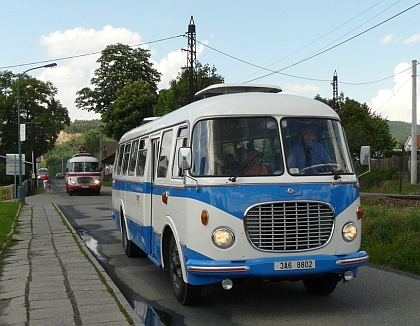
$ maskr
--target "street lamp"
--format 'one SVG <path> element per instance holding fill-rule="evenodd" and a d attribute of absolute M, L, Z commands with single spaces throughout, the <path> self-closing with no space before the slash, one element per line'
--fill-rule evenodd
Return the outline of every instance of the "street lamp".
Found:
<path fill-rule="evenodd" d="M 55 67 L 58 65 L 55 63 L 45 65 L 36 67 L 28 69 L 21 74 L 18 79 L 17 90 L 17 102 L 18 106 L 17 111 L 17 121 L 18 139 L 18 143 L 19 165 L 19 184 L 18 188 L 17 197 L 19 201 L 25 201 L 25 195 L 24 188 L 22 185 L 22 150 L 20 134 L 20 85 L 21 77 L 26 73 L 32 70 L 43 68 L 50 68 Z"/>

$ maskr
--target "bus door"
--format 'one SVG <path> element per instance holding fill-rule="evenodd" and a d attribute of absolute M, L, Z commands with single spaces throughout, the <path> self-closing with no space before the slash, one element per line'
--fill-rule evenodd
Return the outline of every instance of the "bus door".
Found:
<path fill-rule="evenodd" d="M 165 195 L 168 190 L 168 186 L 172 185 L 171 180 L 171 174 L 170 167 L 173 150 L 173 130 L 169 129 L 162 132 L 160 143 L 158 139 L 152 140 L 154 163 L 154 175 L 152 181 L 152 205 L 151 224 L 154 231 L 152 242 L 152 248 L 151 252 L 160 262 L 160 248 L 162 232 L 166 220 L 166 216 L 170 215 L 168 206 L 164 200 Z"/>
<path fill-rule="evenodd" d="M 151 187 L 150 191 L 151 195 L 150 210 L 150 235 L 150 239 L 149 243 L 150 247 L 148 251 L 153 258 L 157 260 L 161 253 L 158 250 L 159 244 L 156 244 L 156 235 L 154 231 L 155 229 L 154 220 L 156 195 L 155 186 L 158 157 L 159 155 L 160 139 L 160 135 L 158 136 L 152 137 L 151 142 L 151 151 L 150 155 L 151 161 L 151 167 L 149 171 L 151 171 L 151 183 L 150 187 Z"/>

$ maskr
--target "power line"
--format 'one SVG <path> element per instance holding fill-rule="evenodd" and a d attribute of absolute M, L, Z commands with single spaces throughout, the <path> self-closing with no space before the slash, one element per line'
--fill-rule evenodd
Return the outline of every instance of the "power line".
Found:
<path fill-rule="evenodd" d="M 224 55 L 233 59 L 254 67 L 267 71 L 269 71 L 273 73 L 278 73 L 278 74 L 294 78 L 324 82 L 330 82 L 331 80 L 316 79 L 307 77 L 303 77 L 284 73 L 277 71 L 272 70 L 265 67 L 260 66 L 244 60 L 221 51 L 210 46 L 204 43 L 197 41 L 199 44 L 204 46 L 214 51 Z"/>
<path fill-rule="evenodd" d="M 97 51 L 95 52 L 94 52 L 83 54 L 76 55 L 65 57 L 47 60 L 21 64 L 14 65 L 8 66 L 0 67 L 0 69 L 6 69 L 20 67 L 31 65 L 48 63 L 49 62 L 61 61 L 71 59 L 89 56 L 93 55 L 100 54 L 103 52 L 101 51 Z M 185 37 L 185 35 L 178 35 L 170 37 L 169 37 L 156 40 L 148 42 L 141 43 L 129 46 L 133 48 L 138 47 L 145 45 L 164 41 L 180 37 Z"/>
<path fill-rule="evenodd" d="M 284 70 L 309 60 L 313 58 L 329 51 L 354 39 L 370 31 L 391 20 L 395 18 L 412 9 L 420 4 L 420 2 L 419 2 L 414 5 L 389 18 L 360 33 L 341 42 L 335 45 L 317 53 L 299 61 L 274 72 L 249 80 L 244 83 L 246 83 L 261 79 L 272 75 L 276 73 L 278 73 Z"/>
<path fill-rule="evenodd" d="M 317 38 L 313 41 L 303 46 L 289 54 L 285 56 L 273 63 L 265 67 L 267 68 L 272 66 L 298 52 L 309 46 L 330 34 L 362 15 L 378 5 L 385 0 L 382 0 L 365 10 L 359 14 L 343 23 L 330 31 L 321 36 Z M 258 73 L 258 71 L 246 77 L 242 79 L 245 79 L 254 75 Z M 353 30 L 346 34 L 341 37 L 341 38 L 347 35 L 356 29 L 353 29 Z M 331 43 L 327 45 L 327 46 L 335 42 L 335 41 Z M 375 16 L 372 19 L 378 16 L 379 14 Z M 390 8 L 389 6 L 386 10 Z M 382 14 L 385 10 L 381 12 Z M 360 24 L 357 28 L 361 26 Z M 367 23 L 366 21 L 364 24 Z M 402 0 L 398 1 L 399 2 Z"/>
<path fill-rule="evenodd" d="M 412 79 L 411 75 L 397 91 L 393 93 L 393 95 L 378 108 L 374 111 L 378 111 L 379 110 L 387 104 L 401 89 L 406 85 L 408 81 Z M 410 68 L 411 70 L 411 67 Z"/>

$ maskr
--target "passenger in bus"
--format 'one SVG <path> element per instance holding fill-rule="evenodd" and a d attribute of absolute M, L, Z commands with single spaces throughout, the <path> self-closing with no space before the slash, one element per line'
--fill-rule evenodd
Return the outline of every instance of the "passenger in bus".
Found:
<path fill-rule="evenodd" d="M 240 171 L 245 165 L 247 161 L 247 152 L 245 148 L 241 147 L 237 149 L 236 154 L 237 158 L 231 153 L 226 154 L 225 159 L 226 164 L 223 167 L 223 174 L 231 176 L 234 175 Z"/>
<path fill-rule="evenodd" d="M 141 153 L 140 153 L 138 157 L 137 171 L 136 174 L 138 176 L 143 176 L 144 174 L 144 170 L 145 166 L 146 156 Z"/>
<path fill-rule="evenodd" d="M 302 173 L 308 174 L 318 173 L 323 171 L 323 165 L 333 162 L 331 158 L 323 146 L 319 143 L 315 141 L 315 133 L 312 128 L 308 127 L 301 130 L 300 135 L 300 142 L 292 148 L 291 152 L 288 158 L 288 165 L 291 172 L 294 173 L 293 169 L 298 169 L 300 174 L 302 169 L 313 166 L 318 165 L 322 165 L 317 167 L 307 169 Z"/>
<path fill-rule="evenodd" d="M 261 160 L 260 161 L 261 156 L 260 152 L 254 148 L 248 151 L 247 158 L 247 160 L 249 163 L 252 161 L 256 162 L 251 165 L 245 172 L 244 175 L 268 175 L 268 168 L 263 164 Z"/>

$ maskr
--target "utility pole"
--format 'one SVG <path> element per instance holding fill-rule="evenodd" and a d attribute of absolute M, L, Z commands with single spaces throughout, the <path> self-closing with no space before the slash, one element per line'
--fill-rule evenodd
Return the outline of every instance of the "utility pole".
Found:
<path fill-rule="evenodd" d="M 187 78 L 188 76 L 187 85 L 187 93 L 188 103 L 192 103 L 194 100 L 194 94 L 196 90 L 196 76 L 195 72 L 196 60 L 196 31 L 193 16 L 191 16 L 190 22 L 188 26 L 188 30 L 187 34 L 188 38 L 188 49 L 182 51 L 187 51 Z"/>
<path fill-rule="evenodd" d="M 338 78 L 337 73 L 335 70 L 334 72 L 332 85 L 333 87 L 333 108 L 337 113 L 339 109 L 338 106 Z"/>
<path fill-rule="evenodd" d="M 417 127 L 417 87 L 416 83 L 417 75 L 416 71 L 417 65 L 417 61 L 413 59 L 412 64 L 412 133 L 411 156 L 411 184 L 417 184 Z"/>

